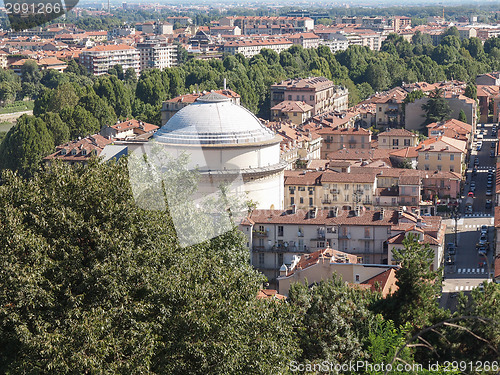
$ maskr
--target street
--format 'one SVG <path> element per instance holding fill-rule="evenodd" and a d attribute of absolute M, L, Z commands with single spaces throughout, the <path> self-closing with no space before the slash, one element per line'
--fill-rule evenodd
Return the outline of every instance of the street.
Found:
<path fill-rule="evenodd" d="M 476 151 L 476 141 L 472 146 L 472 151 L 468 166 L 459 217 L 455 223 L 455 219 L 446 219 L 447 229 L 445 243 L 455 243 L 455 225 L 456 223 L 456 241 L 457 245 L 456 254 L 451 256 L 446 252 L 445 260 L 452 260 L 445 263 L 445 269 L 444 280 L 440 305 L 450 309 L 454 309 L 456 299 L 454 298 L 458 292 L 468 293 L 489 278 L 488 274 L 491 270 L 494 250 L 494 222 L 493 213 L 495 185 L 495 178 L 493 178 L 493 188 L 487 188 L 487 181 L 488 171 L 495 168 L 496 158 L 490 156 L 490 152 L 497 149 L 490 146 L 492 142 L 496 142 L 496 137 L 492 136 L 492 124 L 486 124 L 484 128 L 479 123 L 476 132 L 484 131 L 483 145 L 480 151 Z M 479 241 L 481 225 L 488 225 L 488 234 L 489 250 L 486 256 L 479 254 L 476 245 Z M 475 181 L 475 194 L 472 213 L 466 213 L 465 201 L 470 189 L 471 181 Z M 476 175 L 472 174 L 475 158 L 479 158 Z M 491 199 L 493 203 L 491 208 L 485 208 L 487 199 Z M 487 190 L 492 190 L 492 195 L 486 195 Z"/>

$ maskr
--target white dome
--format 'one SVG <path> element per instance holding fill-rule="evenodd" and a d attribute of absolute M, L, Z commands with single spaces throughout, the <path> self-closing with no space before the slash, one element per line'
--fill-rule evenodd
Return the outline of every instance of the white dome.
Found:
<path fill-rule="evenodd" d="M 194 103 L 185 107 L 179 111 L 160 129 L 155 133 L 154 137 L 158 142 L 172 144 L 214 145 L 219 144 L 242 144 L 271 141 L 276 137 L 272 131 L 263 126 L 257 117 L 244 107 L 234 104 L 225 96 L 215 93 L 210 93 L 201 97 Z"/>

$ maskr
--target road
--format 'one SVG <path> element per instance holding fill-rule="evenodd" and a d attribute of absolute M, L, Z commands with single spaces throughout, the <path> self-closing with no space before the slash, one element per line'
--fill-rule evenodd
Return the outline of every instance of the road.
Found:
<path fill-rule="evenodd" d="M 488 271 L 492 265 L 494 249 L 494 227 L 493 208 L 485 209 L 486 199 L 494 200 L 494 196 L 486 196 L 487 184 L 487 173 L 490 168 L 494 168 L 496 158 L 490 158 L 490 151 L 497 149 L 491 147 L 492 142 L 496 143 L 496 137 L 491 136 L 492 124 L 486 124 L 484 128 L 486 132 L 484 136 L 482 149 L 476 152 L 474 143 L 468 167 L 460 212 L 460 217 L 457 221 L 457 248 L 456 255 L 451 257 L 454 264 L 445 265 L 445 271 L 443 287 L 443 293 L 440 303 L 442 307 L 454 309 L 456 293 L 461 292 L 467 293 L 484 281 L 488 279 Z M 480 228 L 483 224 L 488 226 L 488 240 L 490 244 L 490 249 L 486 257 L 479 255 L 476 248 L 480 235 Z M 465 214 L 464 202 L 470 187 L 470 180 L 477 182 L 472 214 Z M 446 243 L 455 242 L 455 219 L 446 220 L 447 226 Z M 476 176 L 471 175 L 475 157 L 480 158 Z M 478 130 L 484 129 L 478 125 Z M 493 184 L 493 193 L 495 188 Z"/>

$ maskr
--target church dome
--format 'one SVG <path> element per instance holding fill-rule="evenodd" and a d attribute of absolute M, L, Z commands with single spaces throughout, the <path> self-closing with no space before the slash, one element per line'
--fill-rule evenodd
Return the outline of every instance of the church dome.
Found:
<path fill-rule="evenodd" d="M 170 144 L 215 145 L 243 144 L 274 141 L 276 136 L 272 131 L 263 126 L 257 117 L 244 107 L 232 103 L 228 97 L 215 93 L 210 93 L 201 97 L 195 102 L 185 107 L 179 111 L 160 129 L 154 135 L 155 141 Z"/>

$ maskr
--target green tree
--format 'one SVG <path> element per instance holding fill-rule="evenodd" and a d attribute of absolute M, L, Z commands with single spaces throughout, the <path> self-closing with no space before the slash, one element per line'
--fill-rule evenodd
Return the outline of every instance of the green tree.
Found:
<path fill-rule="evenodd" d="M 299 309 L 299 314 L 302 318 L 302 323 L 298 325 L 297 332 L 302 352 L 300 360 L 315 363 L 320 363 L 324 361 L 330 361 L 333 365 L 352 360 L 360 360 L 369 356 L 362 345 L 371 329 L 375 326 L 375 317 L 368 307 L 376 296 L 370 291 L 363 291 L 348 285 L 339 278 L 335 277 L 331 279 L 325 280 L 310 288 L 300 282 L 292 285 L 289 294 L 290 303 Z"/>
<path fill-rule="evenodd" d="M 443 91 L 439 89 L 435 89 L 429 96 L 427 103 L 423 104 L 422 107 L 426 114 L 426 124 L 437 122 L 441 122 L 449 119 L 449 116 L 451 112 L 451 109 L 448 103 L 444 97 Z"/>
<path fill-rule="evenodd" d="M 445 317 L 444 311 L 439 308 L 437 298 L 441 291 L 440 270 L 432 270 L 431 266 L 434 259 L 434 252 L 428 244 L 422 245 L 416 235 L 410 233 L 405 236 L 402 249 L 394 248 L 393 257 L 400 267 L 396 272 L 398 290 L 378 304 L 375 310 L 382 312 L 386 319 L 392 320 L 398 326 L 410 323 L 414 330 L 418 331 L 424 327 Z"/>
<path fill-rule="evenodd" d="M 465 113 L 462 108 L 459 114 L 458 119 L 460 121 L 467 123 L 468 121 L 467 122 L 467 117 Z"/>
<path fill-rule="evenodd" d="M 26 181 L 10 173 L 3 174 L 0 189 L 0 257 L 2 264 L 0 279 L 0 372 L 5 373 L 24 373 L 31 372 L 67 374 L 104 372 L 118 374 L 142 373 L 159 374 L 285 374 L 289 363 L 299 352 L 292 329 L 295 321 L 293 308 L 289 304 L 256 299 L 256 294 L 264 279 L 249 265 L 241 234 L 236 229 L 209 241 L 186 248 L 179 247 L 171 218 L 165 210 L 146 211 L 137 207 L 132 196 L 126 166 L 122 163 L 109 165 L 93 160 L 86 167 L 57 164 Z"/>
<path fill-rule="evenodd" d="M 442 34 L 444 39 L 447 36 L 453 36 L 457 38 L 460 38 L 460 34 L 457 28 L 458 27 L 453 26 L 451 27 L 450 27 Z"/>
<path fill-rule="evenodd" d="M 22 115 L 14 126 L 10 129 L 0 146 L 0 168 L 5 169 L 7 168 L 15 171 L 19 171 L 22 175 L 30 176 L 37 170 L 43 158 L 52 152 L 54 148 L 54 141 L 52 135 L 48 130 L 44 122 L 39 118 L 32 116 Z"/>
<path fill-rule="evenodd" d="M 135 85 L 137 82 L 137 75 L 134 69 L 132 68 L 128 68 L 125 72 L 124 78 L 125 82 L 131 84 Z"/>
<path fill-rule="evenodd" d="M 477 100 L 477 88 L 475 84 L 473 83 L 468 83 L 465 90 L 465 96 L 466 96 L 475 100 Z"/>
<path fill-rule="evenodd" d="M 47 129 L 51 134 L 54 141 L 54 145 L 60 145 L 69 141 L 70 132 L 67 124 L 62 121 L 60 117 L 57 113 L 48 112 L 41 116 L 41 120 L 42 119 L 46 125 Z"/>

